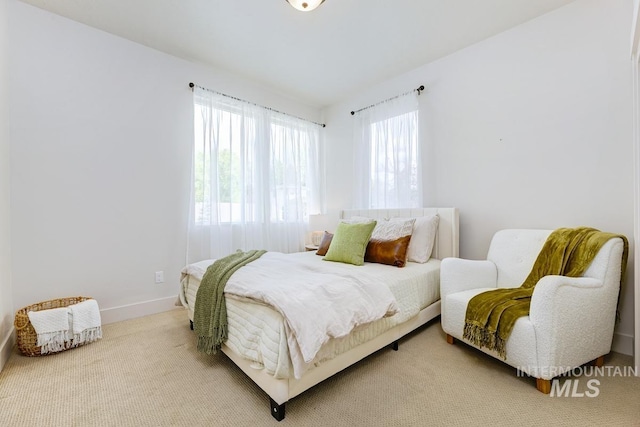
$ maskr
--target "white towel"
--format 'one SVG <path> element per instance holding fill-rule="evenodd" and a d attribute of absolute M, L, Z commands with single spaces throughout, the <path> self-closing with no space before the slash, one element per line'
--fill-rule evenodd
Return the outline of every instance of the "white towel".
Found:
<path fill-rule="evenodd" d="M 69 306 L 72 318 L 72 337 L 74 346 L 95 341 L 102 338 L 101 323 L 101 318 L 97 301 L 93 299 L 89 299 L 82 302 L 75 304 Z"/>
<path fill-rule="evenodd" d="M 36 311 L 29 311 L 28 316 L 33 327 L 37 335 L 37 345 L 41 347 L 41 353 L 44 354 L 65 350 L 68 346 L 69 336 L 69 311 L 67 307 Z"/>

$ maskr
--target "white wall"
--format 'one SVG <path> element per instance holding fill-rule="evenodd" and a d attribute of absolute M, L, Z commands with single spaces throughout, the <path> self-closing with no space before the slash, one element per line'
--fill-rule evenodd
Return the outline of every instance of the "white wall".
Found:
<path fill-rule="evenodd" d="M 9 357 L 13 343 L 13 309 L 11 283 L 10 256 L 10 170 L 9 155 L 10 151 L 9 140 L 9 123 L 7 85 L 7 7 L 7 0 L 0 0 L 0 371 Z"/>
<path fill-rule="evenodd" d="M 454 206 L 460 209 L 461 257 L 480 259 L 485 256 L 491 236 L 501 228 L 550 228 L 587 225 L 633 237 L 633 183 L 631 97 L 629 42 L 633 0 L 579 0 L 555 11 L 444 58 L 382 83 L 359 95 L 326 110 L 328 156 L 336 166 L 327 179 L 328 209 L 334 212 L 350 204 L 351 194 L 344 184 L 351 176 L 351 111 L 424 84 L 427 90 L 420 96 L 422 144 L 425 149 L 424 163 L 425 206 Z M 622 302 L 622 320 L 617 329 L 615 349 L 630 354 L 632 350 L 633 320 L 633 266 L 630 262 Z"/>
<path fill-rule="evenodd" d="M 104 323 L 172 307 L 177 295 L 180 268 L 184 265 L 190 181 L 190 159 L 193 140 L 192 94 L 187 85 L 191 82 L 312 120 L 319 120 L 320 112 L 277 95 L 253 83 L 238 79 L 225 72 L 190 63 L 52 14 L 15 0 L 9 0 L 10 21 L 11 161 L 12 266 L 14 306 L 18 308 L 42 300 L 77 295 L 94 296 L 101 306 Z M 154 271 L 164 271 L 165 283 L 160 285 L 154 283 Z"/>

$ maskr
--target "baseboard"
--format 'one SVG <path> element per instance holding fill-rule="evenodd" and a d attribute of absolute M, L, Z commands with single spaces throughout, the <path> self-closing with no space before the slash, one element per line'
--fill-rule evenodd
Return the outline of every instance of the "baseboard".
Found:
<path fill-rule="evenodd" d="M 634 350 L 634 337 L 631 335 L 623 334 L 619 333 L 615 333 L 612 344 L 612 351 L 626 355 L 633 356 Z"/>
<path fill-rule="evenodd" d="M 5 336 L 0 345 L 0 370 L 1 372 L 5 365 L 12 353 L 16 338 L 15 339 L 14 327 L 12 326 L 7 336 Z"/>
<path fill-rule="evenodd" d="M 176 308 L 177 295 L 169 297 L 135 303 L 122 306 L 114 307 L 100 310 L 101 315 L 102 325 L 145 316 L 171 310 Z"/>

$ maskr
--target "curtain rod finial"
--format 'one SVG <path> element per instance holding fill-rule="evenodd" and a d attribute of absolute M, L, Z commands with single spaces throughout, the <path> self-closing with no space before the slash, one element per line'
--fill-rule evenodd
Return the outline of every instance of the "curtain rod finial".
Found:
<path fill-rule="evenodd" d="M 190 82 L 189 85 L 190 88 L 194 88 L 194 86 L 195 86 L 193 82 Z"/>

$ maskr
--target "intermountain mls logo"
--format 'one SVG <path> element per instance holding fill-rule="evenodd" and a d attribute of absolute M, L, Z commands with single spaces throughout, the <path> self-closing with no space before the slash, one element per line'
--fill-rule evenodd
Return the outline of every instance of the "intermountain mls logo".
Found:
<path fill-rule="evenodd" d="M 550 397 L 597 397 L 600 392 L 599 388 L 600 384 L 600 380 L 592 378 L 586 381 L 586 391 L 580 391 L 581 389 L 580 379 L 566 379 L 562 385 L 559 379 L 552 379 Z"/>
<path fill-rule="evenodd" d="M 591 398 L 596 397 L 600 394 L 601 379 L 609 377 L 629 377 L 638 375 L 636 367 L 624 366 L 584 366 L 573 368 L 551 367 L 547 369 L 527 369 L 528 372 L 537 372 L 541 376 L 554 378 L 551 383 L 550 397 L 587 397 Z M 529 376 L 522 367 L 517 367 L 517 377 Z"/>

